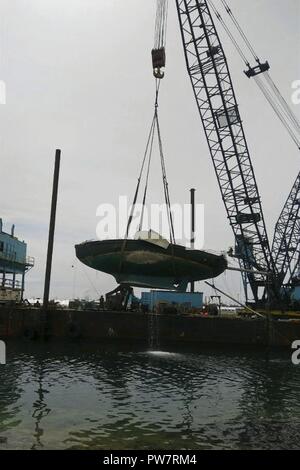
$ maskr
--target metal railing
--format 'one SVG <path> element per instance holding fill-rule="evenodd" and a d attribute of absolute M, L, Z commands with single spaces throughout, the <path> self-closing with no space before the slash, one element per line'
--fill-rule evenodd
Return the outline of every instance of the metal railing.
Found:
<path fill-rule="evenodd" d="M 26 256 L 26 265 L 29 267 L 33 267 L 35 264 L 35 258 L 33 257 L 28 256 L 27 258 Z"/>
<path fill-rule="evenodd" d="M 0 260 L 8 261 L 12 263 L 15 263 L 24 265 L 28 267 L 33 267 L 35 263 L 35 259 L 32 257 L 28 257 L 30 256 L 21 259 L 19 258 L 18 260 L 18 258 L 14 252 L 3 251 L 1 252 L 0 253 Z"/>
<path fill-rule="evenodd" d="M 1 280 L 0 278 L 0 289 L 3 288 L 17 289 L 20 290 L 22 286 L 21 282 L 17 280 L 16 279 L 14 283 L 12 279 L 7 279 Z"/>
<path fill-rule="evenodd" d="M 22 264 L 24 259 L 22 261 L 18 260 L 15 252 L 9 251 L 3 251 L 1 252 L 0 253 L 0 259 L 2 259 L 8 261 Z"/>

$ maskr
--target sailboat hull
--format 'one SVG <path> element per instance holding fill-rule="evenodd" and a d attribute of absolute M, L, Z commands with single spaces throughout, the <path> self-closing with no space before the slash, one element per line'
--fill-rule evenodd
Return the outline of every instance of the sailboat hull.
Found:
<path fill-rule="evenodd" d="M 96 270 L 112 275 L 118 283 L 127 284 L 132 286 L 180 290 L 185 290 L 189 282 L 214 278 L 223 273 L 227 267 L 226 257 L 198 250 L 191 250 L 179 245 L 169 245 L 166 249 L 143 240 L 127 240 L 125 244 L 123 240 L 106 240 L 104 241 L 93 241 L 80 244 L 75 247 L 77 258 L 86 265 Z"/>

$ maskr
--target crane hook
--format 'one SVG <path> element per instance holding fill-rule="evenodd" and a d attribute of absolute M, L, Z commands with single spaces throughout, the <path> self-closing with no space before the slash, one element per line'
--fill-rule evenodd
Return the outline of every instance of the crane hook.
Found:
<path fill-rule="evenodd" d="M 154 77 L 158 79 L 163 79 L 165 75 L 165 73 L 159 68 L 154 68 L 153 73 Z"/>
<path fill-rule="evenodd" d="M 152 57 L 153 73 L 155 78 L 160 79 L 164 78 L 165 73 L 161 70 L 166 66 L 166 57 L 165 48 L 163 47 L 161 48 L 152 50 Z"/>

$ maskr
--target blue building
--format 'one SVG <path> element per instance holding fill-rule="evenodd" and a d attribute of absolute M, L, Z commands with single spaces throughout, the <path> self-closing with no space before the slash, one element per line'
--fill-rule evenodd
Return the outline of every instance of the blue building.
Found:
<path fill-rule="evenodd" d="M 293 280 L 293 286 L 291 292 L 291 297 L 292 301 L 299 302 L 300 302 L 300 265 Z"/>
<path fill-rule="evenodd" d="M 15 235 L 15 226 L 13 225 L 10 233 L 3 232 L 3 225 L 1 217 L 0 220 L 0 302 L 15 301 L 22 301 L 25 285 L 25 273 L 34 266 L 34 259 L 27 257 L 27 246 L 25 242 L 18 239 Z"/>
<path fill-rule="evenodd" d="M 197 308 L 199 309 L 203 307 L 203 292 L 197 292 L 194 293 L 190 292 L 182 292 L 159 290 L 152 290 L 149 292 L 142 292 L 141 299 L 142 305 L 147 306 L 150 311 L 153 311 L 159 303 L 167 303 L 174 306 L 188 306 L 191 308 Z"/>
<path fill-rule="evenodd" d="M 295 286 L 292 292 L 292 300 L 299 302 L 300 302 L 300 284 L 299 286 Z"/>

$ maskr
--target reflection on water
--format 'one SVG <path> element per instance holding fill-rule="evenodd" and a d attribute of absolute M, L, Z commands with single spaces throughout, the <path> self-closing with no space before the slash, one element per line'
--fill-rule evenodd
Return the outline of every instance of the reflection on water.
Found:
<path fill-rule="evenodd" d="M 171 357 L 175 358 L 179 358 L 181 354 L 172 352 L 164 351 L 158 351 L 154 350 L 152 351 L 148 351 L 144 354 L 154 355 L 152 356 L 162 357 L 171 358 Z"/>
<path fill-rule="evenodd" d="M 212 351 L 141 351 L 129 346 L 103 346 L 95 344 L 20 343 L 10 342 L 8 346 L 7 366 L 0 366 L 0 449 L 206 449 L 299 448 L 300 416 L 300 366 L 292 366 L 289 355 L 279 352 L 268 357 L 263 351 L 252 352 Z"/>

